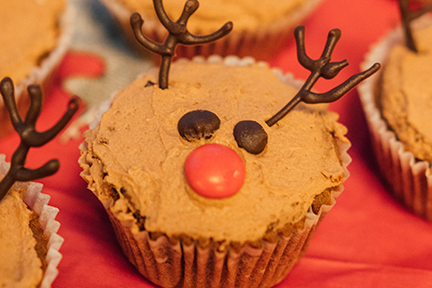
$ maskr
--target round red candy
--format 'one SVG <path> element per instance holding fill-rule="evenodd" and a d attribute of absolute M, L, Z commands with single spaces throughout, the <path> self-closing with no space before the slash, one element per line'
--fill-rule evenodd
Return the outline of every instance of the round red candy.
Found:
<path fill-rule="evenodd" d="M 184 166 L 185 175 L 189 185 L 199 195 L 207 198 L 218 199 L 229 197 L 237 193 L 244 183 L 245 173 L 245 168 L 242 160 L 238 154 L 229 147 L 219 144 L 206 144 L 197 148 L 190 153 L 186 159 Z"/>

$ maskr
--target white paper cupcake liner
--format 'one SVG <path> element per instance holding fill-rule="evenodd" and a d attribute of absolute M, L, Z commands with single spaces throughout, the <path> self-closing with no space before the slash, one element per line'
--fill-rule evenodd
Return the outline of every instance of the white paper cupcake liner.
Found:
<path fill-rule="evenodd" d="M 43 186 L 42 184 L 33 182 L 24 182 L 20 184 L 27 186 L 26 196 L 23 200 L 26 205 L 39 215 L 39 222 L 44 232 L 44 236 L 48 239 L 47 248 L 47 254 L 45 259 L 47 264 L 42 281 L 39 288 L 49 288 L 56 278 L 59 273 L 57 267 L 62 258 L 62 254 L 60 254 L 59 250 L 64 240 L 64 239 L 56 233 L 60 227 L 60 223 L 55 219 L 60 209 L 48 205 L 51 196 L 41 193 Z M 5 155 L 0 154 L 0 173 L 6 174 L 11 164 L 5 161 Z"/>
<path fill-rule="evenodd" d="M 132 221 L 121 221 L 109 210 L 109 206 L 105 206 L 119 242 L 129 260 L 138 270 L 141 274 L 154 283 L 163 287 L 271 287 L 282 281 L 293 267 L 304 255 L 319 224 L 335 203 L 335 197 L 343 191 L 343 186 L 332 195 L 332 204 L 322 206 L 318 215 L 308 211 L 303 229 L 294 229 L 290 236 L 279 236 L 274 244 L 261 239 L 261 248 L 256 248 L 245 243 L 238 253 L 230 248 L 221 253 L 214 247 L 201 248 L 197 243 L 187 245 L 179 241 L 173 245 L 166 236 L 161 236 L 154 240 L 150 238 L 149 233 L 145 231 L 134 234 L 131 231 Z"/>
<path fill-rule="evenodd" d="M 282 281 L 297 262 L 303 257 L 318 226 L 326 215 L 336 203 L 336 199 L 345 188 L 341 185 L 331 193 L 331 204 L 322 206 L 317 214 L 313 214 L 311 207 L 305 217 L 304 227 L 300 229 L 294 228 L 289 236 L 278 235 L 275 242 L 260 239 L 261 248 L 256 248 L 245 242 L 238 251 L 230 248 L 226 249 L 222 252 L 217 249 L 216 245 L 211 244 L 204 249 L 195 241 L 187 244 L 180 240 L 173 244 L 167 236 L 163 235 L 153 240 L 147 231 L 132 233 L 131 228 L 134 224 L 132 220 L 119 220 L 111 210 L 112 200 L 101 200 L 106 209 L 118 240 L 126 256 L 142 275 L 154 283 L 163 287 L 271 287 Z M 251 57 L 246 58 L 213 56 L 207 59 L 200 57 L 194 57 L 192 61 L 201 62 L 222 63 L 226 65 L 249 65 L 257 62 Z M 345 172 L 344 179 L 349 178 L 349 173 L 346 167 L 352 161 L 347 152 L 351 144 L 335 139 L 339 149 Z M 292 86 L 301 87 L 302 81 L 295 80 L 291 74 L 284 74 L 278 70 L 273 71 L 280 78 L 281 82 Z M 81 176 L 85 179 L 91 176 L 84 152 L 78 161 L 83 168 Z M 96 127 L 102 116 L 109 108 L 109 102 L 105 102 L 100 106 L 100 110 L 91 126 Z M 82 153 L 88 149 L 85 141 L 80 147 Z M 258 62 L 259 65 L 268 65 L 264 62 Z M 184 58 L 177 61 L 189 61 Z M 88 186 L 97 195 L 93 187 Z"/>
<path fill-rule="evenodd" d="M 36 66 L 32 69 L 27 77 L 21 81 L 17 82 L 12 79 L 14 83 L 15 97 L 19 111 L 25 110 L 29 107 L 30 103 L 29 97 L 26 97 L 27 93 L 27 87 L 32 84 L 38 84 L 44 87 L 45 92 L 45 96 L 51 86 L 53 75 L 61 62 L 68 49 L 73 32 L 73 24 L 76 11 L 73 5 L 68 0 L 64 14 L 60 17 L 59 28 L 61 32 L 56 46 L 42 62 L 39 66 Z M 2 128 L 0 132 L 0 137 L 3 136 L 12 131 L 12 127 L 9 123 L 9 115 L 7 110 L 3 103 L 3 98 L 0 96 L 0 122 L 6 126 Z"/>
<path fill-rule="evenodd" d="M 144 231 L 136 233 L 131 233 L 132 221 L 119 220 L 110 210 L 111 201 L 102 202 L 108 214 L 119 242 L 126 256 L 142 275 L 154 283 L 163 287 L 271 287 L 282 281 L 293 267 L 305 255 L 311 239 L 322 220 L 335 204 L 337 198 L 343 190 L 342 184 L 337 191 L 331 194 L 331 205 L 323 205 L 317 215 L 310 210 L 306 215 L 306 220 L 302 229 L 294 229 L 290 236 L 285 237 L 280 235 L 274 243 L 261 240 L 262 248 L 255 248 L 245 243 L 239 252 L 228 249 L 220 253 L 216 248 L 211 246 L 204 248 L 195 243 L 187 245 L 179 241 L 173 245 L 166 236 L 160 236 L 155 241 L 151 239 L 148 232 Z M 346 151 L 351 144 L 338 142 L 343 160 L 345 171 L 345 179 L 349 174 L 345 167 L 352 161 Z M 82 177 L 87 176 L 84 171 Z"/>
<path fill-rule="evenodd" d="M 376 104 L 375 93 L 383 69 L 359 85 L 358 90 L 371 134 L 372 143 L 379 166 L 385 178 L 392 188 L 389 192 L 401 203 L 416 214 L 425 219 L 432 222 L 432 177 L 430 174 L 430 162 L 417 160 L 411 152 L 406 150 L 403 143 L 397 139 L 396 135 L 388 126 L 379 109 Z M 362 70 L 376 62 L 382 63 L 385 68 L 386 58 L 391 48 L 395 45 L 403 42 L 404 38 L 401 27 L 394 30 L 372 48 L 361 65 Z M 431 18 L 428 16 L 420 19 L 414 23 L 414 27 L 420 27 L 431 24 Z"/>
<path fill-rule="evenodd" d="M 297 7 L 295 11 L 286 16 L 279 19 L 275 19 L 271 24 L 263 25 L 256 29 L 252 30 L 245 30 L 237 31 L 235 28 L 235 19 L 231 19 L 234 23 L 234 29 L 226 36 L 212 43 L 195 46 L 187 46 L 179 45 L 176 49 L 176 56 L 179 58 L 186 58 L 190 59 L 198 55 L 206 57 L 214 54 L 223 56 L 234 55 L 242 57 L 251 56 L 259 60 L 267 60 L 277 52 L 285 43 L 288 38 L 293 35 L 294 28 L 302 22 L 318 5 L 323 0 L 309 0 Z M 132 11 L 115 0 L 102 0 L 110 13 L 119 23 L 126 37 L 135 50 L 146 56 L 154 56 L 141 46 L 135 39 L 130 23 L 130 15 L 137 11 Z M 147 19 L 144 14 L 142 16 L 145 21 L 143 28 L 145 34 L 148 38 L 160 43 L 164 42 L 168 32 L 162 27 L 158 25 L 158 20 L 153 17 Z M 156 57 L 156 61 L 158 62 L 160 58 Z"/>

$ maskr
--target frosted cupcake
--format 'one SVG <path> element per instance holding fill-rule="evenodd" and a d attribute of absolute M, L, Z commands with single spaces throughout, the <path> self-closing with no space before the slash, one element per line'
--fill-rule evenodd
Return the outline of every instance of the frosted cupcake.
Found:
<path fill-rule="evenodd" d="M 62 257 L 59 251 L 64 239 L 56 233 L 61 225 L 55 219 L 59 209 L 48 205 L 50 197 L 41 193 L 42 184 L 31 182 L 16 183 L 0 203 L 0 283 L 0 287 L 50 287 L 58 273 L 57 267 Z M 0 180 L 6 174 L 9 169 L 10 164 L 4 161 L 4 155 L 0 155 Z"/>
<path fill-rule="evenodd" d="M 396 29 L 374 46 L 367 56 L 363 68 L 375 61 L 382 61 L 384 69 L 377 75 L 366 81 L 359 86 L 359 90 L 364 109 L 371 132 L 373 144 L 381 170 L 391 187 L 390 193 L 402 204 L 418 215 L 432 222 L 432 179 L 430 175 L 430 164 L 432 160 L 432 129 L 429 118 L 432 95 L 428 82 L 432 74 L 430 63 L 432 63 L 432 29 L 430 16 L 426 15 L 407 26 L 409 33 L 404 35 L 402 28 Z M 410 38 L 416 42 L 409 41 Z"/>
<path fill-rule="evenodd" d="M 46 0 L 42 1 L 32 0 L 2 0 L 0 12 L 0 23 L 2 30 L 0 38 L 0 78 L 9 77 L 14 80 L 16 87 L 16 93 L 17 101 L 20 112 L 24 112 L 29 106 L 28 98 L 24 96 L 26 87 L 31 84 L 42 84 L 47 92 L 54 71 L 65 54 L 72 33 L 73 9 L 65 0 Z M 13 131 L 8 120 L 8 114 L 0 98 L 0 122 L 3 127 L 0 132 L 0 137 Z"/>
<path fill-rule="evenodd" d="M 227 37 L 222 40 L 209 45 L 187 46 L 177 47 L 176 56 L 191 58 L 196 55 L 209 56 L 213 54 L 222 55 L 251 56 L 259 60 L 267 60 L 278 51 L 292 34 L 293 29 L 299 24 L 317 7 L 321 0 L 296 0 L 263 2 L 258 0 L 249 1 L 237 0 L 233 1 L 211 0 L 201 0 L 199 9 L 191 18 L 188 24 L 189 31 L 195 35 L 205 35 L 217 30 L 230 20 L 235 21 L 234 31 Z M 167 35 L 165 28 L 161 25 L 154 11 L 152 0 L 103 0 L 110 12 L 120 24 L 130 43 L 137 45 L 129 23 L 130 15 L 137 12 L 142 15 L 145 21 L 144 33 L 157 42 L 162 42 Z M 168 17 L 175 21 L 179 18 L 184 5 L 184 1 L 170 0 L 163 1 Z M 144 52 L 138 46 L 137 51 Z"/>
<path fill-rule="evenodd" d="M 360 81 L 375 72 L 378 66 L 356 75 L 328 93 L 318 94 L 310 90 L 319 77 L 334 78 L 347 62 L 330 63 L 331 54 L 340 35 L 340 30 L 331 30 L 322 58 L 313 61 L 304 53 L 304 27 L 297 27 L 296 36 L 302 65 L 311 71 L 311 75 L 303 86 L 291 76 L 273 71 L 264 63 L 245 58 L 214 56 L 205 61 L 202 57 L 179 61 L 171 65 L 165 53 L 177 39 L 167 38 L 164 46 L 154 46 L 141 34 L 139 42 L 163 56 L 161 69 L 142 75 L 128 87 L 116 94 L 109 105 L 105 106 L 104 114 L 85 132 L 79 162 L 83 169 L 82 176 L 88 183 L 88 187 L 100 200 L 106 209 L 124 253 L 141 274 L 154 283 L 164 287 L 270 287 L 280 282 L 303 255 L 318 225 L 335 203 L 335 198 L 343 191 L 343 183 L 348 176 L 346 168 L 351 159 L 346 152 L 350 145 L 345 136 L 346 128 L 337 122 L 338 116 L 321 105 L 313 106 L 298 103 L 318 103 L 335 101 Z M 137 16 L 132 18 L 132 23 L 142 24 Z M 181 30 L 178 23 L 169 29 Z"/>
<path fill-rule="evenodd" d="M 76 99 L 70 102 L 67 111 L 60 121 L 50 129 L 42 133 L 35 130 L 35 123 L 39 115 L 42 104 L 42 95 L 40 86 L 34 85 L 29 87 L 28 92 L 31 97 L 31 104 L 24 122 L 20 118 L 14 96 L 14 86 L 10 78 L 4 78 L 0 84 L 0 91 L 11 118 L 13 124 L 21 138 L 21 143 L 12 156 L 11 164 L 5 162 L 5 156 L 0 154 L 0 277 L 0 287 L 8 287 L 49 288 L 58 274 L 57 266 L 62 256 L 58 251 L 64 240 L 57 234 L 60 224 L 55 219 L 59 209 L 47 205 L 51 197 L 41 193 L 42 185 L 29 181 L 51 175 L 57 171 L 59 164 L 57 160 L 52 160 L 37 169 L 25 169 L 25 163 L 28 151 L 32 147 L 39 147 L 53 138 L 67 123 L 78 108 Z"/>

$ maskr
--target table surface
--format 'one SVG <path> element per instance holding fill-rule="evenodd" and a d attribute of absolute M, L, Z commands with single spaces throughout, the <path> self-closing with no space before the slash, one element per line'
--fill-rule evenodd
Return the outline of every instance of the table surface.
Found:
<path fill-rule="evenodd" d="M 277 287 L 360 287 L 432 287 L 432 224 L 417 217 L 406 210 L 388 195 L 386 186 L 381 179 L 371 146 L 368 131 L 357 92 L 353 90 L 336 103 L 330 105 L 330 109 L 340 113 L 340 121 L 349 128 L 348 138 L 353 142 L 349 152 L 353 160 L 348 168 L 351 174 L 345 185 L 345 190 L 338 199 L 337 203 L 318 229 L 305 256 Z M 60 251 L 64 256 L 59 265 L 59 274 L 52 287 L 154 287 L 141 276 L 122 254 L 105 211 L 94 195 L 86 188 L 86 184 L 79 175 L 81 170 L 77 162 L 82 136 L 64 143 L 58 137 L 44 147 L 30 150 L 28 166 L 34 168 L 53 158 L 58 158 L 62 164 L 58 173 L 41 181 L 44 185 L 43 192 L 52 196 L 50 204 L 61 209 L 56 219 L 62 224 L 58 233 L 66 239 Z M 350 64 L 333 80 L 320 80 L 315 87 L 321 91 L 326 91 L 342 82 L 353 74 L 359 72 L 359 64 L 372 44 L 382 37 L 399 22 L 396 0 L 325 0 L 305 23 L 307 52 L 313 59 L 320 56 L 329 30 L 336 28 L 342 29 L 342 36 L 334 52 L 333 61 L 347 59 Z M 78 51 L 76 47 L 67 54 L 56 76 L 55 85 L 47 97 L 37 126 L 40 131 L 49 128 L 62 114 L 70 96 L 64 84 L 69 78 L 100 75 L 106 67 L 100 55 Z M 303 79 L 308 76 L 308 72 L 297 63 L 294 40 L 288 40 L 282 51 L 269 60 L 270 64 Z M 0 140 L 0 151 L 7 155 L 8 162 L 19 141 L 18 135 L 12 135 Z M 81 133 L 88 127 L 82 127 Z"/>

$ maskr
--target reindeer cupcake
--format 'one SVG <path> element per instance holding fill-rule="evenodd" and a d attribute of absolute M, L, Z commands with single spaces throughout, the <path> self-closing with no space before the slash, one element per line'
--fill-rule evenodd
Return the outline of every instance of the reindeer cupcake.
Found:
<path fill-rule="evenodd" d="M 432 178 L 430 174 L 430 166 L 432 162 L 432 126 L 429 121 L 431 109 L 432 97 L 431 89 L 428 84 L 432 73 L 431 65 L 432 59 L 432 22 L 431 15 L 426 14 L 432 9 L 432 3 L 425 4 L 417 10 L 413 10 L 408 0 L 399 0 L 402 25 L 390 33 L 372 48 L 361 66 L 366 67 L 377 60 L 383 63 L 383 68 L 379 74 L 364 82 L 358 89 L 371 133 L 373 146 L 375 150 L 380 169 L 385 179 L 390 185 L 389 193 L 404 206 L 422 218 L 432 222 Z"/>
<path fill-rule="evenodd" d="M 124 252 L 140 273 L 154 283 L 163 287 L 270 287 L 280 282 L 303 255 L 319 223 L 335 203 L 335 199 L 343 190 L 343 182 L 349 176 L 346 167 L 351 160 L 346 152 L 350 145 L 345 136 L 346 128 L 337 122 L 338 115 L 327 110 L 325 104 L 309 105 L 303 103 L 321 103 L 335 101 L 359 82 L 372 74 L 379 68 L 378 64 L 352 77 L 327 93 L 319 94 L 310 90 L 320 76 L 330 80 L 347 65 L 346 61 L 330 62 L 332 52 L 340 36 L 340 31 L 336 29 L 330 32 L 322 56 L 314 61 L 305 54 L 304 27 L 298 27 L 295 32 L 300 63 L 312 73 L 303 85 L 290 76 L 273 71 L 264 63 L 256 62 L 252 58 L 218 57 L 179 60 L 171 65 L 168 57 L 163 60 L 160 72 L 155 71 L 142 75 L 128 87 L 114 96 L 107 111 L 85 133 L 79 162 L 83 169 L 82 176 L 106 209 Z M 174 50 L 173 43 L 201 41 L 190 36 L 183 20 L 189 17 L 195 1 L 188 1 L 178 22 L 162 22 L 171 33 L 164 44 L 153 43 L 141 33 L 142 20 L 138 14 L 131 15 L 131 23 L 139 41 L 164 56 Z M 206 39 L 214 39 L 227 32 L 231 27 L 229 23 Z M 163 9 L 156 11 L 165 19 Z"/>
<path fill-rule="evenodd" d="M 60 163 L 56 160 L 52 160 L 36 169 L 29 169 L 25 167 L 26 158 L 29 151 L 32 147 L 39 147 L 45 144 L 57 135 L 62 130 L 78 109 L 78 99 L 72 99 L 63 117 L 50 129 L 41 133 L 34 128 L 42 107 L 42 92 L 39 85 L 32 85 L 27 88 L 31 104 L 24 121 L 20 117 L 15 99 L 14 86 L 11 79 L 7 77 L 0 82 L 0 91 L 9 114 L 13 126 L 20 137 L 21 141 L 12 158 L 11 163 L 5 162 L 5 155 L 0 155 L 0 287 L 50 288 L 58 273 L 57 266 L 62 256 L 58 251 L 64 240 L 57 234 L 60 224 L 55 219 L 59 209 L 47 205 L 51 197 L 41 193 L 42 184 L 36 183 L 30 181 L 51 175 L 58 170 Z"/>

